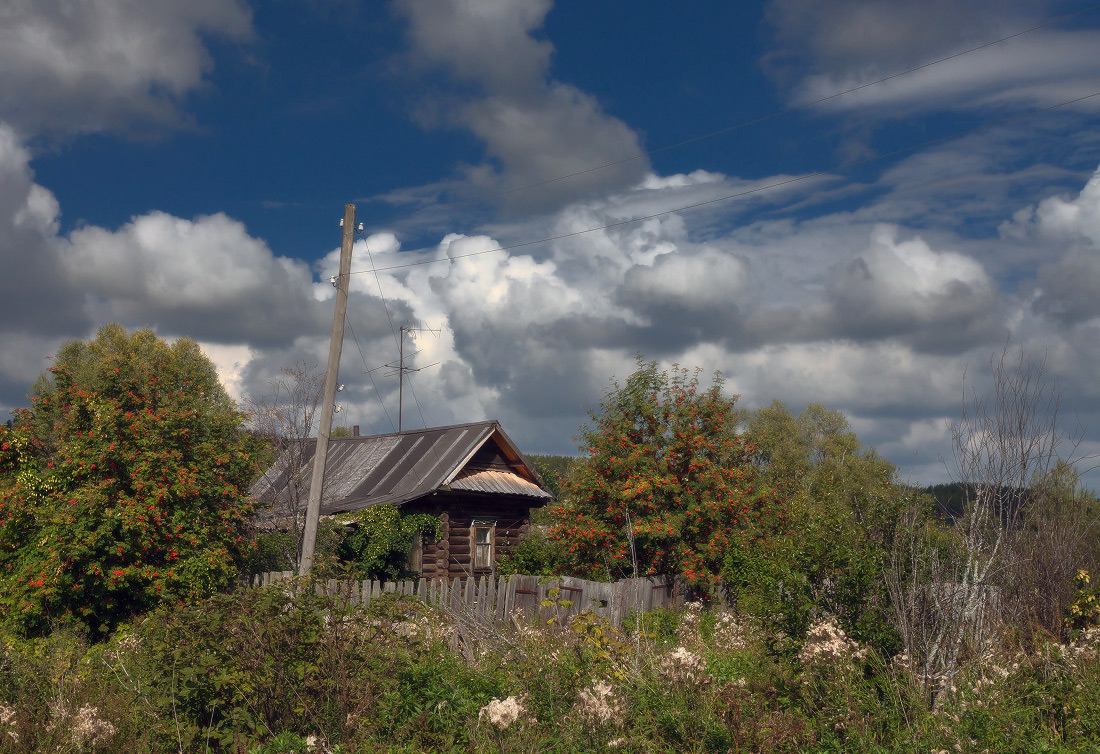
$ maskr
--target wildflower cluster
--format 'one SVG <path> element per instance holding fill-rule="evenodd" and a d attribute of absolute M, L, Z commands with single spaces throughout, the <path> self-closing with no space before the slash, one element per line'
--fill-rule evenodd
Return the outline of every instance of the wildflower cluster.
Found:
<path fill-rule="evenodd" d="M 16 729 L 17 712 L 15 708 L 2 703 L 0 703 L 0 747 L 4 743 L 3 738 L 9 739 L 11 743 L 18 743 L 20 737 Z"/>
<path fill-rule="evenodd" d="M 501 730 L 506 729 L 519 720 L 523 716 L 525 709 L 523 701 L 514 696 L 510 696 L 503 700 L 494 698 L 479 711 L 479 721 L 487 720 L 489 724 Z"/>
<path fill-rule="evenodd" d="M 681 646 L 676 648 L 669 654 L 660 659 L 660 666 L 663 674 L 672 684 L 694 686 L 706 680 L 706 664 L 700 656 Z"/>
<path fill-rule="evenodd" d="M 859 645 L 848 637 L 834 616 L 827 616 L 811 626 L 807 634 L 807 639 L 798 657 L 804 667 L 809 667 L 830 665 L 840 662 L 860 661 L 866 657 L 867 649 L 860 649 Z"/>
<path fill-rule="evenodd" d="M 575 710 L 583 723 L 590 727 L 596 727 L 608 725 L 616 725 L 622 722 L 623 710 L 622 702 L 617 696 L 613 687 L 610 683 L 598 680 L 579 692 Z"/>
<path fill-rule="evenodd" d="M 118 733 L 116 727 L 109 721 L 100 717 L 97 707 L 90 705 L 83 705 L 74 715 L 70 722 L 71 728 L 72 742 L 79 752 L 95 750 L 104 746 Z"/>
<path fill-rule="evenodd" d="M 732 613 L 727 611 L 721 611 L 715 617 L 715 622 L 713 632 L 713 642 L 715 646 L 725 651 L 741 651 L 749 649 L 753 640 L 753 632 L 751 627 Z"/>

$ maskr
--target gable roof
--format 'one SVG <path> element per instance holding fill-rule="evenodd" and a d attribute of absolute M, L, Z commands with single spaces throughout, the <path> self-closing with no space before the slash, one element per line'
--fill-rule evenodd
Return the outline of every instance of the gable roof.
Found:
<path fill-rule="evenodd" d="M 330 438 L 321 513 L 326 514 L 356 510 L 384 503 L 398 505 L 434 492 L 450 490 L 524 497 L 539 505 L 553 496 L 541 487 L 537 475 L 496 421 L 481 422 L 363 437 Z M 292 503 L 287 489 L 290 474 L 301 474 L 301 501 L 308 499 L 316 441 L 308 438 L 302 445 L 299 468 L 290 468 L 297 454 L 287 450 L 249 489 L 252 496 L 278 510 L 288 511 Z"/>

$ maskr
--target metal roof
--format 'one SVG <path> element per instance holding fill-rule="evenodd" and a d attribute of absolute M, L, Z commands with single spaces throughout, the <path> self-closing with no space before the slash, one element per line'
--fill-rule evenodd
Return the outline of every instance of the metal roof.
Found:
<path fill-rule="evenodd" d="M 355 510 L 383 503 L 398 505 L 439 490 L 515 495 L 543 502 L 553 497 L 538 484 L 538 477 L 495 420 L 376 436 L 330 438 L 321 511 L 325 514 Z M 285 452 L 268 471 L 253 484 L 249 494 L 279 512 L 289 512 L 294 505 L 289 489 L 292 479 L 299 480 L 298 506 L 307 500 L 316 440 L 304 441 L 299 462 L 291 451 Z M 496 447 L 490 449 L 505 460 L 505 468 L 479 468 L 470 461 L 490 442 Z"/>
<path fill-rule="evenodd" d="M 528 496 L 549 499 L 550 494 L 537 485 L 514 473 L 490 470 L 463 472 L 450 483 L 449 488 L 455 490 Z"/>

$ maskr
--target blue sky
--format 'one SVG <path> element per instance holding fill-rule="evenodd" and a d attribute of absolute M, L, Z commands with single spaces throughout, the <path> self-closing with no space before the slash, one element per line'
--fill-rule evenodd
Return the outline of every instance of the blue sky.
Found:
<path fill-rule="evenodd" d="M 363 4 L 341 0 L 82 2 L 13 0 L 0 9 L 0 274 L 7 280 L 0 315 L 0 408 L 14 408 L 58 345 L 112 320 L 200 340 L 235 396 L 263 395 L 284 365 L 324 362 L 343 204 L 355 201 L 364 228 L 352 269 L 393 268 L 354 277 L 342 371 L 342 421 L 389 432 L 397 414 L 396 380 L 364 372 L 397 357 L 393 327 L 407 323 L 441 330 L 419 334 L 407 427 L 497 418 L 528 451 L 570 452 L 577 427 L 613 377 L 626 377 L 636 355 L 722 372 L 747 408 L 782 399 L 797 410 L 813 401 L 845 411 L 857 431 L 915 481 L 939 481 L 964 386 L 983 390 L 988 359 L 1008 342 L 1045 359 L 1062 392 L 1064 412 L 1084 425 L 1083 454 L 1100 450 L 1100 213 L 1100 95 L 1100 78 L 1100 13 L 1086 2 L 782 0 L 755 3 L 621 4 L 423 0 Z M 666 147 L 793 108 L 1072 14 L 1071 18 L 852 93 L 678 147 Z M 556 236 L 562 239 L 454 261 L 446 258 Z M 768 186 L 851 163 L 861 164 L 778 187 Z"/>

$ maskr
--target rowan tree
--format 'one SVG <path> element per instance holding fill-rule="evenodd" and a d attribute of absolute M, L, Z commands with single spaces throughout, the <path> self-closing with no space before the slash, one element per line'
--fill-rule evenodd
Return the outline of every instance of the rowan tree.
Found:
<path fill-rule="evenodd" d="M 786 516 L 772 489 L 762 487 L 752 461 L 755 449 L 735 433 L 738 418 L 734 398 L 725 395 L 718 375 L 707 389 L 700 389 L 699 372 L 675 367 L 666 372 L 639 358 L 637 370 L 621 385 L 615 382 L 592 417 L 592 423 L 581 430 L 583 456 L 563 485 L 564 503 L 555 509 L 551 536 L 560 542 L 568 566 L 579 575 L 615 578 L 655 574 L 678 575 L 704 592 L 718 583 L 727 552 L 736 548 L 755 548 L 786 528 Z"/>
<path fill-rule="evenodd" d="M 147 329 L 130 333 L 114 324 L 101 328 L 92 342 L 67 342 L 32 390 L 30 408 L 17 412 L 13 426 L 0 431 L 0 619 L 29 631 L 42 631 L 51 622 L 73 618 L 102 631 L 161 602 L 197 598 L 234 584 L 245 543 L 244 523 L 252 508 L 244 492 L 253 476 L 258 444 L 242 427 L 243 416 L 219 383 L 215 369 L 193 340 L 181 339 L 170 345 Z"/>

